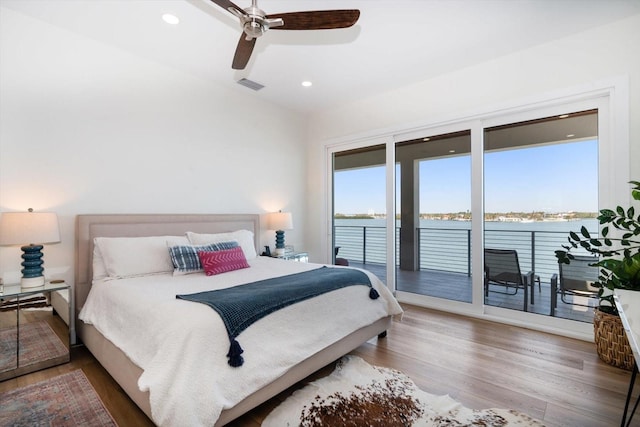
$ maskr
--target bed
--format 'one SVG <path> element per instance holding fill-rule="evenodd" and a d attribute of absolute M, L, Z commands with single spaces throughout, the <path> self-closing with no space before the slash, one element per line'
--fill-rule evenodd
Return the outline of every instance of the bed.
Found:
<path fill-rule="evenodd" d="M 242 237 L 235 240 L 246 254 L 261 246 L 260 216 L 253 214 L 134 215 L 118 214 L 114 215 L 78 215 L 76 221 L 76 283 L 74 289 L 77 336 L 138 406 L 158 425 L 224 425 L 374 337 L 386 331 L 393 316 L 400 314 L 402 310 L 386 287 L 374 276 L 365 271 L 380 296 L 375 302 L 364 297 L 362 286 L 345 287 L 281 309 L 257 321 L 238 336 L 244 349 L 244 365 L 231 367 L 225 357 L 230 338 L 224 334 L 224 324 L 216 312 L 203 304 L 176 299 L 174 294 L 199 292 L 210 286 L 215 289 L 304 272 L 323 266 L 248 255 L 246 261 L 249 267 L 212 276 L 203 273 L 179 274 L 175 272 L 123 275 L 101 270 L 105 264 L 115 264 L 111 253 L 113 242 L 127 242 L 114 253 L 122 255 L 123 247 L 130 256 L 116 261 L 117 266 L 136 274 L 142 263 L 135 262 L 136 256 L 148 252 L 136 249 L 138 242 L 160 238 L 183 238 L 190 233 L 187 244 L 196 245 L 208 244 L 207 238 L 243 232 Z M 94 260 L 95 243 L 106 253 L 108 260 Z M 323 268 L 349 268 L 327 266 Z"/>

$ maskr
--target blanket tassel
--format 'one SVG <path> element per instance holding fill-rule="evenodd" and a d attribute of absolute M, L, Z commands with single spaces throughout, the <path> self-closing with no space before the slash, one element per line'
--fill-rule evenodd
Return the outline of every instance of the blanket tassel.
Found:
<path fill-rule="evenodd" d="M 229 358 L 228 364 L 233 367 L 238 367 L 243 365 L 244 360 L 242 356 L 243 350 L 237 340 L 232 339 L 229 351 L 226 356 Z"/>
<path fill-rule="evenodd" d="M 369 293 L 370 300 L 371 299 L 375 299 L 379 298 L 380 295 L 379 294 L 372 286 Z"/>

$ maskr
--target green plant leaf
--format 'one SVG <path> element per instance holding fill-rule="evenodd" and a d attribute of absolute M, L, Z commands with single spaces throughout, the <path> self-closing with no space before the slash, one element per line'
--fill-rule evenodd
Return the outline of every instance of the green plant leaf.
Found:
<path fill-rule="evenodd" d="M 609 228 L 607 227 L 603 227 L 602 232 L 602 237 L 607 237 L 609 232 Z"/>
<path fill-rule="evenodd" d="M 640 182 L 636 181 L 630 181 L 630 185 L 631 184 L 635 185 L 631 192 L 632 196 L 635 200 L 640 200 Z"/>
<path fill-rule="evenodd" d="M 589 232 L 585 226 L 582 226 L 580 231 L 583 236 L 588 239 L 591 237 Z"/>
<path fill-rule="evenodd" d="M 601 211 L 600 209 L 600 214 L 597 218 L 600 224 L 610 223 L 616 216 L 615 212 L 609 209 L 602 209 Z"/>
<path fill-rule="evenodd" d="M 633 219 L 634 215 L 635 215 L 635 211 L 633 206 L 631 206 L 627 211 L 627 217 L 631 219 Z"/>
<path fill-rule="evenodd" d="M 616 211 L 620 216 L 624 216 L 625 214 L 624 208 L 620 207 L 622 206 L 618 206 L 616 207 Z"/>

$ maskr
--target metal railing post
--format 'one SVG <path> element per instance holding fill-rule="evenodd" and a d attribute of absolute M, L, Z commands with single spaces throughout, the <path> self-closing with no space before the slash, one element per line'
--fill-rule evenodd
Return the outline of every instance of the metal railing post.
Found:
<path fill-rule="evenodd" d="M 535 273 L 535 237 L 536 233 L 535 231 L 531 231 L 531 271 Z"/>
<path fill-rule="evenodd" d="M 363 226 L 363 264 L 366 264 L 366 226 Z"/>
<path fill-rule="evenodd" d="M 468 277 L 471 277 L 471 229 L 467 230 L 467 259 L 468 271 L 467 273 Z"/>
<path fill-rule="evenodd" d="M 421 270 L 420 262 L 421 262 L 420 241 L 420 228 L 416 228 L 414 234 L 415 234 L 414 238 L 415 244 L 414 243 L 415 249 L 415 260 L 414 265 L 418 264 L 417 265 L 417 271 Z"/>

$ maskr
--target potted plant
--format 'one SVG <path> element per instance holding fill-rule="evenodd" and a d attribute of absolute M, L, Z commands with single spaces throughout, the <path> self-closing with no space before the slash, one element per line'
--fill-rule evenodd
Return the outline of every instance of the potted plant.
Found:
<path fill-rule="evenodd" d="M 555 252 L 558 263 L 569 264 L 574 257 L 572 250 L 580 248 L 599 258 L 598 262 L 592 265 L 599 267 L 598 280 L 592 285 L 598 289 L 599 303 L 594 315 L 594 330 L 596 346 L 599 357 L 606 362 L 627 369 L 632 369 L 634 363 L 632 354 L 621 323 L 614 300 L 613 290 L 618 289 L 640 290 L 640 211 L 636 217 L 636 210 L 632 205 L 626 209 L 618 205 L 615 210 L 607 209 L 600 210 L 597 220 L 602 227 L 600 237 L 593 237 L 584 225 L 579 232 L 569 232 L 568 245 L 562 245 L 564 249 Z M 631 193 L 634 200 L 640 200 L 640 181 L 629 181 L 633 186 Z M 608 234 L 614 229 L 613 235 Z"/>

